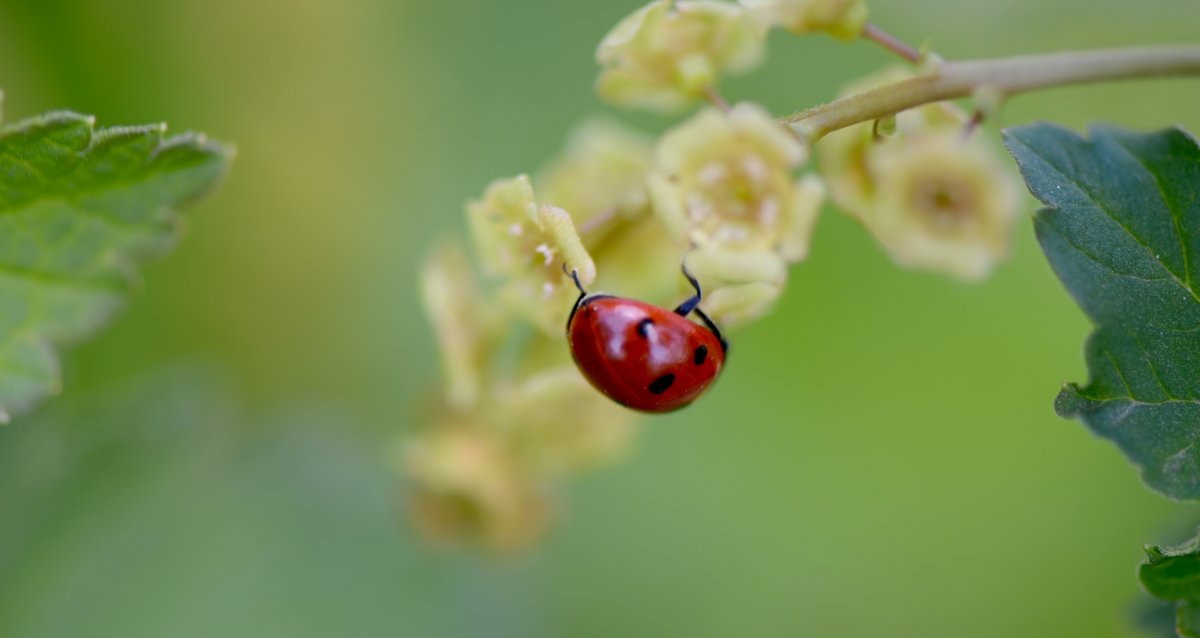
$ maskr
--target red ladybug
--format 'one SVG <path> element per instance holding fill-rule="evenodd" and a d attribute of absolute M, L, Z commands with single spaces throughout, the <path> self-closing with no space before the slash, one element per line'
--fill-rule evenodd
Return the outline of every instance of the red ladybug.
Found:
<path fill-rule="evenodd" d="M 570 273 L 580 293 L 568 321 L 566 330 L 569 346 L 577 366 L 594 387 L 616 402 L 639 411 L 659 413 L 669 412 L 686 406 L 702 394 L 717 377 L 725 361 L 727 346 L 717 327 L 698 307 L 702 297 L 700 285 L 684 267 L 684 275 L 695 289 L 695 295 L 672 311 L 642 301 L 602 294 L 588 294 L 580 283 L 576 272 Z M 693 312 L 704 322 L 703 326 L 686 319 Z"/>

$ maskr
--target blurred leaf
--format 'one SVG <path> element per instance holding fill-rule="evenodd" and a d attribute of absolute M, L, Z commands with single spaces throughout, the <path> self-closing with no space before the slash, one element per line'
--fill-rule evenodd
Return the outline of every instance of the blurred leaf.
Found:
<path fill-rule="evenodd" d="M 1200 600 L 1200 534 L 1176 546 L 1146 546 L 1147 560 L 1139 569 L 1139 577 L 1147 591 L 1156 597 L 1167 600 Z"/>
<path fill-rule="evenodd" d="M 208 636 L 298 637 L 387 635 L 401 629 L 425 636 L 436 583 L 424 579 L 424 591 L 403 590 L 415 559 L 406 555 L 395 500 L 395 482 L 379 446 L 351 436 L 343 420 L 309 410 L 251 418 L 239 411 L 226 386 L 213 374 L 187 370 L 165 373 L 120 391 L 60 399 L 30 418 L 29 427 L 0 429 L 0 592 L 0 634 L 6 638 Z"/>
<path fill-rule="evenodd" d="M 1156 599 L 1143 594 L 1137 598 L 1133 612 L 1133 619 L 1134 626 L 1141 630 L 1145 635 L 1160 638 L 1176 638 L 1177 634 L 1176 628 L 1177 624 L 1178 603 Z"/>
<path fill-rule="evenodd" d="M 1096 434 L 1114 441 L 1141 470 L 1142 478 L 1153 488 L 1173 498 L 1200 499 L 1200 282 L 1200 149 L 1190 136 L 1179 128 L 1141 135 L 1108 127 L 1092 127 L 1090 140 L 1053 125 L 1040 124 L 1007 130 L 1006 142 L 1033 194 L 1049 207 L 1035 215 L 1035 226 L 1042 248 L 1060 279 L 1097 328 L 1087 342 L 1086 357 L 1091 379 L 1086 387 L 1069 383 L 1058 396 L 1055 408 L 1064 417 L 1080 417 Z"/>
<path fill-rule="evenodd" d="M 0 137 L 0 421 L 28 408 L 61 386 L 55 346 L 84 338 L 100 326 L 123 304 L 139 261 L 170 249 L 179 233 L 179 217 L 173 209 L 196 200 L 210 190 L 232 157 L 229 149 L 193 133 L 166 138 L 164 125 L 95 130 L 94 119 L 71 113 L 55 113 L 7 126 Z"/>
<path fill-rule="evenodd" d="M 1181 601 L 1178 605 L 1176 611 L 1176 629 L 1177 635 L 1183 638 L 1200 638 L 1200 605 L 1195 601 Z"/>
<path fill-rule="evenodd" d="M 1139 567 L 1139 578 L 1143 586 L 1150 594 L 1169 602 L 1178 601 L 1175 610 L 1175 629 L 1179 636 L 1190 637 L 1200 636 L 1200 533 L 1178 546 L 1146 546 L 1147 561 Z"/>

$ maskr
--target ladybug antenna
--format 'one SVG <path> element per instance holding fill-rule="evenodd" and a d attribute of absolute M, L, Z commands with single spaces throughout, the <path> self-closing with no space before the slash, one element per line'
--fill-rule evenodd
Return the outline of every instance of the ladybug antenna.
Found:
<path fill-rule="evenodd" d="M 673 311 L 684 317 L 694 312 L 714 335 L 722 347 L 722 351 L 727 351 L 728 345 L 717 326 L 699 307 L 703 295 L 701 287 L 698 281 L 688 270 L 685 262 L 682 266 L 682 273 L 695 290 L 695 295 L 684 302 Z"/>

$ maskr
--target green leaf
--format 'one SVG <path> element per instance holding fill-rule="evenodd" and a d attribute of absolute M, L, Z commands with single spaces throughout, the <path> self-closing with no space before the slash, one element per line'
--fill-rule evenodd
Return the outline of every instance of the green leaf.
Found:
<path fill-rule="evenodd" d="M 1176 611 L 1176 631 L 1177 635 L 1183 638 L 1200 638 L 1200 605 L 1195 601 L 1181 601 L 1178 605 Z"/>
<path fill-rule="evenodd" d="M 1144 480 L 1154 489 L 1177 499 L 1200 499 L 1200 194 L 1200 149 L 1193 138 L 1178 128 L 1143 135 L 1106 127 L 1092 127 L 1090 140 L 1054 125 L 1040 124 L 1007 130 L 1006 142 L 1033 194 L 1048 206 L 1034 217 L 1038 239 L 1053 269 L 1096 327 L 1085 348 L 1090 380 L 1086 386 L 1067 384 L 1059 395 L 1055 406 L 1062 417 L 1080 417 L 1095 433 L 1113 441 L 1139 467 Z"/>
<path fill-rule="evenodd" d="M 1146 547 L 1147 559 L 1139 568 L 1139 577 L 1147 591 L 1156 597 L 1166 600 L 1200 600 L 1200 534 L 1176 546 L 1156 546 L 1150 545 Z"/>
<path fill-rule="evenodd" d="M 417 635 L 456 635 L 430 627 L 441 617 L 455 617 L 451 608 L 439 609 L 439 579 L 422 578 L 414 543 L 400 534 L 395 477 L 387 465 L 386 441 L 365 437 L 361 426 L 314 406 L 251 414 L 242 409 L 236 393 L 220 371 L 186 367 L 164 370 L 120 388 L 70 394 L 28 417 L 28 426 L 0 428 L 0 594 L 0 635 L 6 638 L 95 637 L 265 637 Z"/>
<path fill-rule="evenodd" d="M 193 133 L 167 138 L 164 125 L 95 130 L 93 118 L 70 113 L 55 113 L 8 126 L 0 134 L 0 421 L 26 409 L 60 388 L 59 369 L 55 346 L 76 341 L 94 332 L 122 305 L 134 280 L 137 264 L 172 247 L 179 233 L 180 219 L 175 209 L 197 200 L 211 189 L 232 157 L 229 149 Z"/>
<path fill-rule="evenodd" d="M 1139 567 L 1138 577 L 1146 591 L 1156 597 L 1169 602 L 1177 602 L 1175 613 L 1175 630 L 1180 637 L 1200 637 L 1200 532 L 1192 538 L 1177 546 L 1146 546 L 1147 561 Z"/>
<path fill-rule="evenodd" d="M 1165 601 L 1143 595 L 1138 597 L 1132 610 L 1132 616 L 1133 626 L 1140 630 L 1137 634 L 1148 637 L 1171 638 L 1177 638 L 1178 634 L 1177 630 L 1179 609 L 1179 603 L 1172 601 Z"/>

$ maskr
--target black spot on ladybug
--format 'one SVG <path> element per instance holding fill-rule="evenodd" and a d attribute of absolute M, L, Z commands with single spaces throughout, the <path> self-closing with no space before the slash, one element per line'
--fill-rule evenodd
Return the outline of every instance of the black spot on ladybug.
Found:
<path fill-rule="evenodd" d="M 703 364 L 706 359 L 708 354 L 708 348 L 704 345 L 700 345 L 695 349 L 694 354 L 693 360 L 695 365 L 699 365 Z"/>
<path fill-rule="evenodd" d="M 675 380 L 675 374 L 668 373 L 654 380 L 649 386 L 650 393 L 655 394 L 661 394 L 668 390 L 673 384 Z"/>
<path fill-rule="evenodd" d="M 648 338 L 649 330 L 650 326 L 654 324 L 653 320 L 649 318 L 645 318 L 638 323 L 637 327 L 637 331 L 639 335 L 643 338 Z"/>

